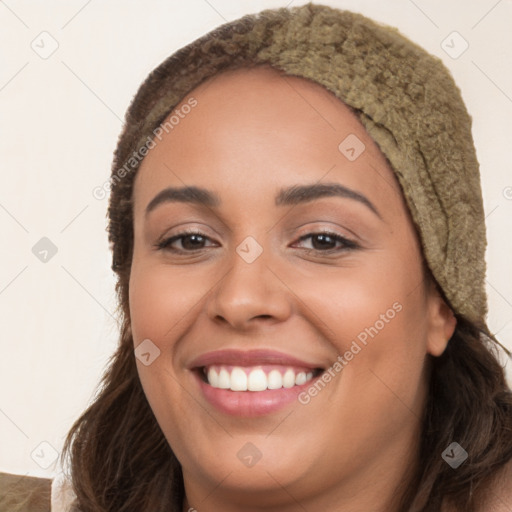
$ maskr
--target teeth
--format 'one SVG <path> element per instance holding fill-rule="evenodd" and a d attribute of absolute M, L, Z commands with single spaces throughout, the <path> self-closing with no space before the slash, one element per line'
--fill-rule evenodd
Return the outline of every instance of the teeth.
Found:
<path fill-rule="evenodd" d="M 247 383 L 248 379 L 246 373 L 240 368 L 235 367 L 231 373 L 231 384 L 230 388 L 234 391 L 247 391 Z"/>
<path fill-rule="evenodd" d="M 292 388 L 295 384 L 295 372 L 291 369 L 287 369 L 283 377 L 283 387 L 288 388 Z"/>
<path fill-rule="evenodd" d="M 262 391 L 268 388 L 267 376 L 262 369 L 255 369 L 249 373 L 247 389 L 250 391 Z"/>
<path fill-rule="evenodd" d="M 295 378 L 295 384 L 300 385 L 304 384 L 306 382 L 307 376 L 306 378 L 306 373 L 302 372 L 301 372 L 297 374 Z"/>
<path fill-rule="evenodd" d="M 225 368 L 221 368 L 219 373 L 218 380 L 218 387 L 222 389 L 229 389 L 230 387 L 230 375 L 226 369 Z"/>
<path fill-rule="evenodd" d="M 284 386 L 283 385 L 283 381 L 281 373 L 277 370 L 271 370 L 268 376 L 268 386 L 267 384 L 268 389 L 279 389 Z"/>
<path fill-rule="evenodd" d="M 269 389 L 291 388 L 296 385 L 302 385 L 313 378 L 313 372 L 296 371 L 291 368 L 283 369 L 284 373 L 277 369 L 273 369 L 267 373 L 260 367 L 249 368 L 233 367 L 230 372 L 226 367 L 214 367 L 212 366 L 207 369 L 206 375 L 208 383 L 213 387 L 223 389 L 229 389 L 233 391 L 263 391 Z"/>

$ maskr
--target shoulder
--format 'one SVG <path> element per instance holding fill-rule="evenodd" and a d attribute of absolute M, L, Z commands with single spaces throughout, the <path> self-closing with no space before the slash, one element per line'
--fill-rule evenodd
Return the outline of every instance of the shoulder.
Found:
<path fill-rule="evenodd" d="M 51 509 L 51 479 L 4 473 L 0 472 L 0 510 L 12 512 L 49 512 Z"/>

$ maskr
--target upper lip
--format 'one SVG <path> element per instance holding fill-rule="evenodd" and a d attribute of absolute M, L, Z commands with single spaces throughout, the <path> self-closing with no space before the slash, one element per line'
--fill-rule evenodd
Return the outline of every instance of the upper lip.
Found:
<path fill-rule="evenodd" d="M 295 366 L 314 369 L 321 368 L 321 365 L 305 361 L 295 357 L 278 351 L 262 349 L 245 350 L 233 349 L 226 349 L 205 353 L 199 356 L 192 361 L 189 366 L 190 369 L 199 368 L 212 365 L 224 365 L 247 366 L 270 365 Z"/>

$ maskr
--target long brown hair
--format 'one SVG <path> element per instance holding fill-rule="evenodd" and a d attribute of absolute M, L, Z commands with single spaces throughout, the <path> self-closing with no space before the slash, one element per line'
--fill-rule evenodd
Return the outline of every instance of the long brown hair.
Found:
<path fill-rule="evenodd" d="M 206 36 L 180 51 L 162 67 L 152 72 L 142 85 L 127 113 L 125 126 L 118 142 L 112 167 L 112 182 L 109 209 L 109 237 L 113 253 L 113 269 L 117 275 L 116 289 L 121 327 L 119 346 L 110 361 L 91 404 L 76 421 L 67 435 L 61 457 L 62 465 L 69 466 L 76 495 L 76 510 L 83 512 L 182 511 L 184 490 L 181 466 L 164 436 L 144 394 L 136 369 L 128 296 L 133 247 L 133 220 L 132 201 L 133 185 L 138 163 L 125 167 L 141 144 L 141 134 L 163 122 L 166 116 L 151 120 L 146 113 L 160 101 L 174 107 L 197 84 L 223 69 L 256 66 L 256 60 L 238 53 L 232 43 L 226 43 L 223 51 L 212 45 Z M 445 351 L 440 357 L 427 356 L 430 366 L 429 391 L 422 421 L 419 464 L 407 488 L 398 490 L 401 500 L 400 512 L 439 512 L 442 503 L 449 502 L 459 512 L 475 512 L 498 473 L 512 458 L 512 392 L 506 382 L 504 370 L 500 363 L 497 346 L 502 346 L 483 324 L 477 324 L 457 314 L 457 327 Z M 455 470 L 440 456 L 454 440 L 468 452 L 468 459 Z M 252 22 L 244 17 L 236 27 L 228 27 L 232 33 L 239 34 L 252 29 Z M 174 82 L 163 91 L 160 79 L 164 74 L 175 75 Z M 189 76 L 177 70 L 188 70 Z"/>

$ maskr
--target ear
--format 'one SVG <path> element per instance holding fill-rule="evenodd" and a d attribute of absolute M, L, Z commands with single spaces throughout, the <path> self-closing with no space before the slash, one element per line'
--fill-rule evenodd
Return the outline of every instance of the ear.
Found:
<path fill-rule="evenodd" d="M 441 356 L 447 346 L 449 341 L 455 330 L 457 322 L 453 312 L 443 299 L 437 290 L 435 282 L 431 279 L 428 286 L 427 297 L 428 330 L 427 335 L 427 352 L 436 357 Z"/>

